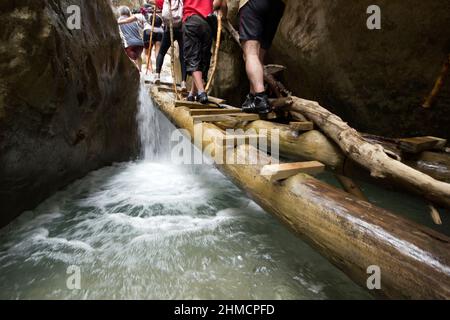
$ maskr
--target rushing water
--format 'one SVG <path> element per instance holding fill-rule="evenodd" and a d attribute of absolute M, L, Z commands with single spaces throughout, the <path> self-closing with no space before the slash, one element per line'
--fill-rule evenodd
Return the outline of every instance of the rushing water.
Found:
<path fill-rule="evenodd" d="M 33 211 L 27 212 L 0 232 L 0 299 L 93 299 L 196 299 L 283 299 L 371 298 L 367 292 L 357 286 L 342 273 L 250 200 L 212 166 L 186 166 L 170 164 L 168 155 L 168 139 L 173 126 L 156 111 L 143 89 L 138 119 L 142 144 L 142 161 L 122 163 L 93 172 L 50 198 Z M 66 272 L 71 265 L 79 268 L 81 277 L 80 290 L 69 290 L 66 284 L 71 275 Z"/>

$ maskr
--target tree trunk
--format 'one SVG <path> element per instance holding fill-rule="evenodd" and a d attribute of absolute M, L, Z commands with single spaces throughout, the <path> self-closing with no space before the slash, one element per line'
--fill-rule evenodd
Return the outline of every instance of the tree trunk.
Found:
<path fill-rule="evenodd" d="M 247 145 L 240 145 L 227 154 L 227 160 L 234 159 L 259 160 L 258 165 L 246 164 L 224 164 L 216 166 L 266 210 L 278 218 L 295 233 L 305 239 L 323 255 L 355 281 L 366 288 L 367 268 L 373 264 L 381 268 L 382 285 L 377 294 L 393 298 L 423 298 L 450 299 L 450 239 L 432 230 L 400 217 L 394 215 L 385 210 L 358 199 L 305 174 L 299 174 L 281 182 L 271 183 L 259 174 L 263 165 L 270 163 L 274 160 Z M 215 129 L 215 133 L 222 132 L 217 126 L 207 123 L 194 124 L 187 108 L 181 107 L 175 108 L 172 95 L 159 92 L 155 86 L 151 91 L 152 96 L 160 109 L 176 126 L 188 130 L 193 138 L 195 129 L 203 129 L 199 145 L 204 147 L 208 146 L 213 155 L 219 150 L 210 143 L 215 138 L 207 129 Z"/>
<path fill-rule="evenodd" d="M 378 178 L 390 178 L 397 181 L 409 189 L 414 191 L 420 194 L 430 201 L 448 208 L 450 207 L 450 184 L 435 179 L 400 162 L 389 157 L 381 145 L 367 142 L 357 131 L 352 128 L 340 118 L 322 107 L 316 102 L 293 97 L 293 104 L 289 107 L 293 110 L 300 112 L 317 125 L 329 137 L 340 146 L 345 155 L 370 171 L 372 176 Z"/>

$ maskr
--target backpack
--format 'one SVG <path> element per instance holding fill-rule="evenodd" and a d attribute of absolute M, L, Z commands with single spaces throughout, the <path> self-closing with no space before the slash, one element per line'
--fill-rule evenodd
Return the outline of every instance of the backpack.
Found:
<path fill-rule="evenodd" d="M 170 25 L 170 18 L 169 1 L 171 1 L 172 5 L 172 9 L 173 27 L 176 28 L 181 26 L 182 24 L 183 12 L 183 0 L 164 0 L 164 3 L 162 13 L 162 17 L 166 26 Z"/>

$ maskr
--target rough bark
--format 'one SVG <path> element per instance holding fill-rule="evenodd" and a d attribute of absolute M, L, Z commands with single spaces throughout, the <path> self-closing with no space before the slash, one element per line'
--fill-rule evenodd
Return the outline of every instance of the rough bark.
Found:
<path fill-rule="evenodd" d="M 307 175 L 300 174 L 279 183 L 271 183 L 259 174 L 262 166 L 272 162 L 272 158 L 257 152 L 247 152 L 251 147 L 241 144 L 229 155 L 229 159 L 239 157 L 243 154 L 249 157 L 259 157 L 259 165 L 236 165 L 230 164 L 218 165 L 219 169 L 223 172 L 265 209 L 276 216 L 294 232 L 305 239 L 323 255 L 355 281 L 365 287 L 367 278 L 367 266 L 376 265 L 382 269 L 382 287 L 379 294 L 392 298 L 430 298 L 450 299 L 450 239 L 438 233 L 365 202 Z M 155 87 L 150 91 L 157 106 L 176 126 L 188 130 L 193 138 L 194 127 L 203 128 L 202 145 L 209 145 L 212 138 L 205 129 L 221 129 L 210 123 L 194 124 L 187 108 L 180 107 L 175 108 L 172 95 L 162 93 Z"/>
<path fill-rule="evenodd" d="M 367 142 L 357 131 L 352 128 L 340 118 L 322 107 L 316 102 L 293 97 L 293 103 L 290 108 L 303 114 L 321 128 L 324 133 L 340 146 L 345 155 L 370 171 L 372 176 L 378 178 L 389 178 L 397 181 L 407 188 L 420 194 L 432 202 L 450 208 L 450 184 L 435 179 L 400 162 L 389 157 L 381 145 Z"/>

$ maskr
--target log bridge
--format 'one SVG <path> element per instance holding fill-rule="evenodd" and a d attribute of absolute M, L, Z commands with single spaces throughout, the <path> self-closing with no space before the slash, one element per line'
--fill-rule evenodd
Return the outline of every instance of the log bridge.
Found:
<path fill-rule="evenodd" d="M 196 132 L 202 132 L 201 139 L 192 139 L 202 151 L 207 147 L 212 157 L 222 153 L 225 143 L 217 143 L 219 132 L 222 141 L 227 141 L 226 128 L 248 128 L 263 129 L 280 128 L 280 153 L 284 156 L 296 157 L 301 156 L 314 162 L 279 163 L 268 154 L 247 143 L 251 138 L 245 139 L 243 144 L 227 143 L 224 162 L 216 162 L 215 166 L 263 208 L 283 222 L 290 230 L 303 239 L 357 283 L 367 289 L 368 267 L 375 265 L 381 268 L 381 289 L 372 292 L 377 296 L 405 299 L 450 299 L 450 238 L 429 228 L 393 214 L 366 201 L 357 196 L 331 186 L 313 177 L 325 167 L 337 169 L 343 165 L 345 154 L 336 143 L 324 136 L 320 131 L 312 130 L 315 125 L 303 118 L 288 124 L 281 124 L 263 119 L 258 115 L 240 113 L 239 109 L 228 106 L 221 110 L 214 104 L 205 106 L 176 100 L 175 95 L 165 85 L 149 87 L 155 105 L 175 126 L 187 130 L 193 138 Z M 304 108 L 292 109 L 297 112 Z"/>

